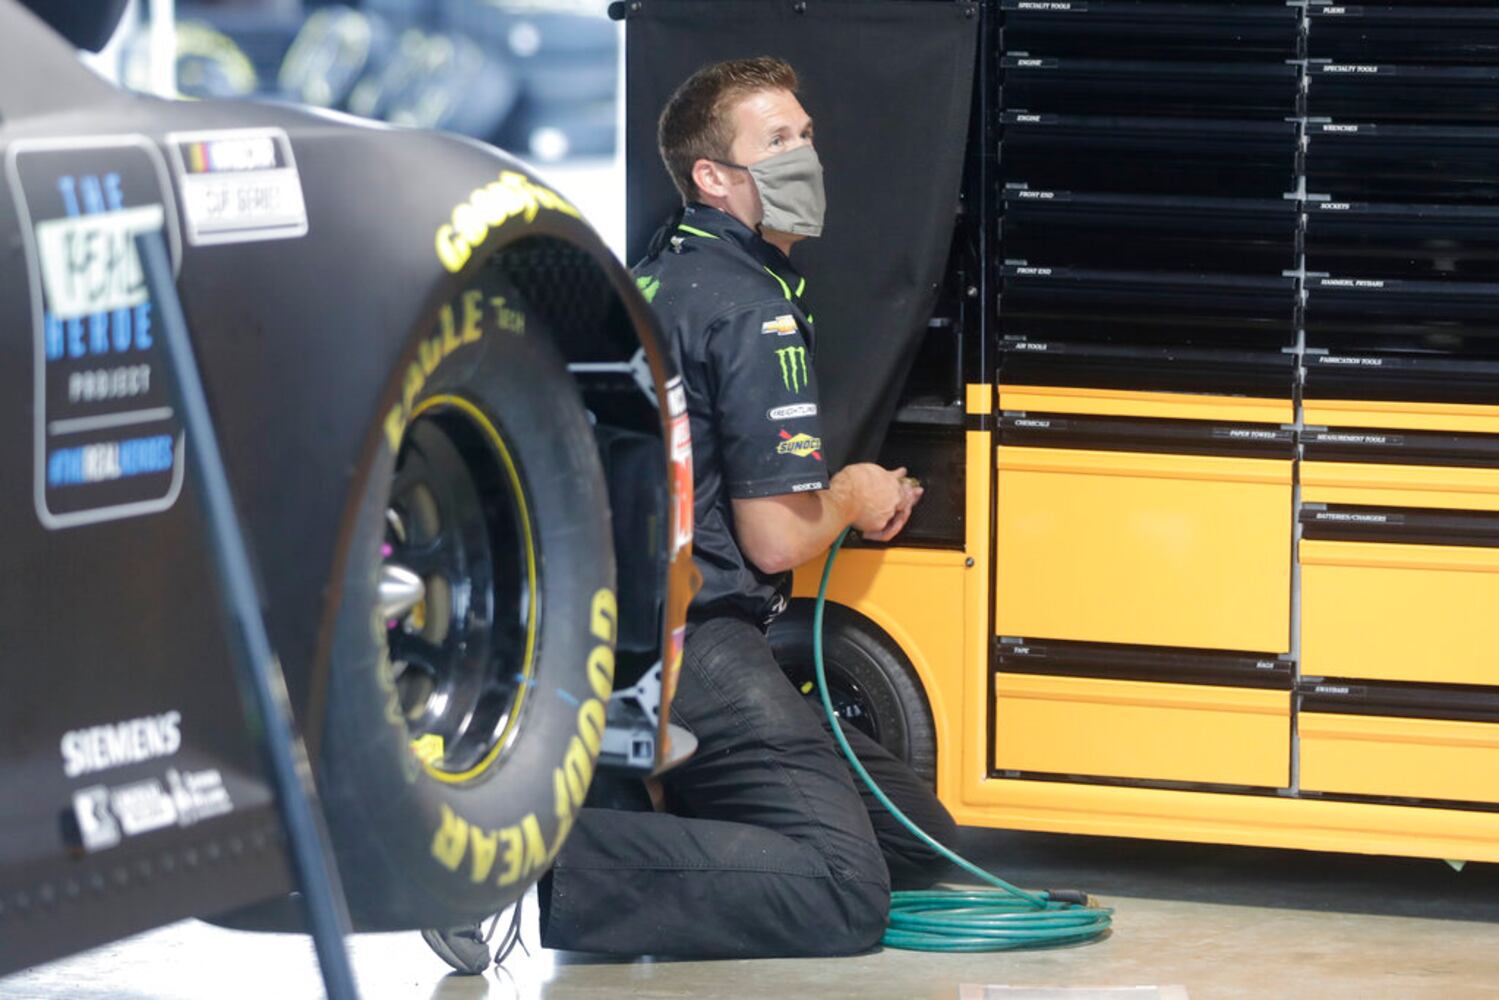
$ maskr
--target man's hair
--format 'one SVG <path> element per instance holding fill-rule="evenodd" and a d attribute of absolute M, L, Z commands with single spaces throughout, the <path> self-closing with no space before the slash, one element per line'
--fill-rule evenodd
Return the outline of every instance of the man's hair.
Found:
<path fill-rule="evenodd" d="M 701 68 L 679 86 L 668 101 L 658 121 L 658 144 L 663 161 L 684 201 L 695 200 L 699 195 L 691 170 L 698 159 L 728 160 L 736 133 L 730 112 L 743 97 L 760 91 L 781 90 L 797 93 L 798 79 L 793 67 L 781 59 L 763 56 L 721 62 Z"/>

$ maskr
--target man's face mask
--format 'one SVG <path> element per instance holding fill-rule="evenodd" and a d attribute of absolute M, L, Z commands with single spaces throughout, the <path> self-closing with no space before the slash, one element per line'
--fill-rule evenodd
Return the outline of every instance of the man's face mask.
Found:
<path fill-rule="evenodd" d="M 803 237 L 819 237 L 823 228 L 826 202 L 821 165 L 814 147 L 808 145 L 767 158 L 749 166 L 714 160 L 722 166 L 748 171 L 758 192 L 763 207 L 762 228 Z"/>

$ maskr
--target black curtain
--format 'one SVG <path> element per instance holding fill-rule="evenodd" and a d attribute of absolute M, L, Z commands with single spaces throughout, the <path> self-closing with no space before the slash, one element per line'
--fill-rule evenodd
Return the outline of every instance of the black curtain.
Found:
<path fill-rule="evenodd" d="M 969 121 L 979 22 L 977 7 L 968 3 L 924 0 L 642 0 L 629 6 L 626 21 L 626 134 L 628 254 L 632 262 L 643 255 L 649 238 L 680 202 L 656 151 L 657 115 L 675 86 L 700 67 L 724 59 L 762 55 L 779 56 L 794 65 L 802 82 L 801 100 L 816 122 L 818 152 L 825 168 L 829 207 L 824 236 L 798 244 L 792 258 L 805 275 L 818 335 L 816 367 L 821 388 L 825 448 L 832 467 L 876 457 L 932 309 L 947 261 L 956 216 Z"/>

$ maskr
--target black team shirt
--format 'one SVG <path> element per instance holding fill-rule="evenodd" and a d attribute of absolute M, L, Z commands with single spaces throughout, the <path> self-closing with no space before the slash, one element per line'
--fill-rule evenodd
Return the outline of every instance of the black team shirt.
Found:
<path fill-rule="evenodd" d="M 651 253 L 634 268 L 635 280 L 662 322 L 683 377 L 692 436 L 695 492 L 694 558 L 704 581 L 689 610 L 689 621 L 699 621 L 721 614 L 735 614 L 765 625 L 786 607 L 792 574 L 764 574 L 741 552 L 730 501 L 827 489 L 829 478 L 823 454 L 816 380 L 812 365 L 814 327 L 801 297 L 806 283 L 782 253 L 732 216 L 707 206 L 691 204 L 652 240 Z"/>

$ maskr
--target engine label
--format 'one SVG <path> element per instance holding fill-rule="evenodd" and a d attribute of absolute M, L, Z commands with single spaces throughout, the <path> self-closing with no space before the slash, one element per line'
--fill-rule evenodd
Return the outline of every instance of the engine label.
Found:
<path fill-rule="evenodd" d="M 133 239 L 140 232 L 164 229 L 174 262 L 180 259 L 174 205 L 163 158 L 145 136 L 22 141 L 9 149 L 5 172 L 16 199 L 28 268 L 33 321 L 34 411 L 34 501 L 40 523 L 52 530 L 161 512 L 174 506 L 183 483 L 183 430 L 169 398 L 164 345 L 158 342 L 155 313 Z"/>

